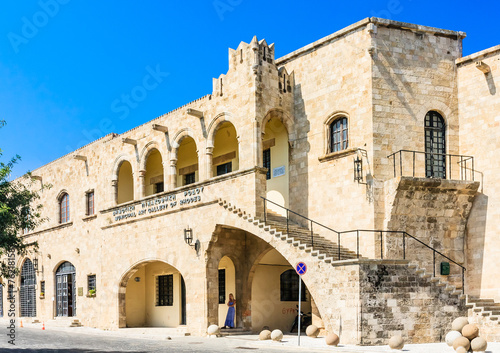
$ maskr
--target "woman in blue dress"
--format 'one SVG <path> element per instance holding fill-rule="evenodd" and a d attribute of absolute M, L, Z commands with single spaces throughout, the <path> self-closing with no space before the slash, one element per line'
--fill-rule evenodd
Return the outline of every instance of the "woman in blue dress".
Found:
<path fill-rule="evenodd" d="M 226 318 L 225 323 L 223 328 L 234 328 L 234 324 L 235 308 L 236 301 L 232 293 L 230 293 L 229 296 L 229 300 L 227 304 L 228 305 L 228 309 Z"/>

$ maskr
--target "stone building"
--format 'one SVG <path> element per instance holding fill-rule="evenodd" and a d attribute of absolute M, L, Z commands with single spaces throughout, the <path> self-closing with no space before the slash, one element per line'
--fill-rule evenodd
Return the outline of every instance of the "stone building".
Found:
<path fill-rule="evenodd" d="M 26 320 L 55 321 L 66 325 L 77 319 L 82 325 L 107 329 L 130 327 L 165 327 L 202 336 L 209 324 L 224 325 L 229 292 L 236 296 L 236 327 L 257 332 L 265 326 L 289 331 L 295 318 L 299 280 L 293 268 L 301 260 L 309 267 L 303 278 L 303 311 L 312 313 L 312 322 L 328 331 L 340 332 L 342 343 L 383 344 L 394 334 L 401 334 L 410 342 L 441 341 L 455 316 L 467 315 L 481 326 L 482 334 L 489 339 L 499 339 L 498 308 L 492 303 L 500 301 L 500 285 L 495 275 L 500 264 L 499 228 L 500 198 L 497 151 L 500 116 L 499 82 L 500 45 L 462 58 L 464 33 L 369 17 L 276 60 L 274 44 L 255 38 L 229 51 L 229 70 L 214 80 L 212 93 L 122 134 L 110 134 L 32 172 L 37 179 L 54 187 L 40 191 L 47 223 L 21 235 L 28 242 L 38 241 L 39 251 L 17 260 L 22 271 L 13 290 L 19 295 L 18 314 Z M 8 288 L 2 293 L 5 308 Z"/>

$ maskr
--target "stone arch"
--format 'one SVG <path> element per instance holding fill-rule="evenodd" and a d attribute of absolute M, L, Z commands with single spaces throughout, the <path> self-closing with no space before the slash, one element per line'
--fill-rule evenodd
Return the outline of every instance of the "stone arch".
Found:
<path fill-rule="evenodd" d="M 132 178 L 132 199 L 136 198 L 135 197 L 135 179 L 137 171 L 137 167 L 136 163 L 132 163 L 133 159 L 129 155 L 125 154 L 121 154 L 114 161 L 111 175 L 110 192 L 112 200 L 112 205 L 117 205 L 119 202 L 119 191 L 118 182 L 120 170 L 124 162 L 130 163 Z"/>
<path fill-rule="evenodd" d="M 227 112 L 223 112 L 219 114 L 210 122 L 208 129 L 207 146 L 205 147 L 209 148 L 213 148 L 214 146 L 214 141 L 216 133 L 220 127 L 224 122 L 228 122 L 230 123 L 236 128 L 235 120 L 231 114 Z"/>
<path fill-rule="evenodd" d="M 323 150 L 325 154 L 331 153 L 330 148 L 330 125 L 338 119 L 343 118 L 347 118 L 348 136 L 347 138 L 350 142 L 351 126 L 351 119 L 349 113 L 345 111 L 338 110 L 329 115 L 324 121 L 323 128 L 324 137 L 323 138 L 324 148 Z"/>
<path fill-rule="evenodd" d="M 188 271 L 184 276 L 184 272 L 180 270 L 179 265 L 178 259 L 174 256 L 169 256 L 168 260 L 163 259 L 155 257 L 147 258 L 137 261 L 126 269 L 121 275 L 119 279 L 117 287 L 118 287 L 118 327 L 121 328 L 127 327 L 126 302 L 126 296 L 127 286 L 129 282 L 139 270 L 148 265 L 157 262 L 170 266 L 179 272 L 184 279 L 188 278 Z"/>
<path fill-rule="evenodd" d="M 294 123 L 292 118 L 281 109 L 277 108 L 273 108 L 267 112 L 261 122 L 260 132 L 264 132 L 266 125 L 273 117 L 279 119 L 285 127 L 287 131 L 290 143 L 292 144 L 296 139 L 296 134 L 294 128 Z"/>
<path fill-rule="evenodd" d="M 164 153 L 162 153 L 161 148 L 159 143 L 155 141 L 151 141 L 145 145 L 140 154 L 139 170 L 146 170 L 147 159 L 152 152 L 156 150 L 160 153 L 163 161 L 164 159 Z"/>
<path fill-rule="evenodd" d="M 129 155 L 125 154 L 121 154 L 114 161 L 111 175 L 111 179 L 113 182 L 113 180 L 117 181 L 119 172 L 121 166 L 125 161 L 130 163 L 132 168 L 132 172 L 134 175 L 136 171 L 134 167 L 137 167 L 130 161 L 134 161 L 133 160 Z"/>
<path fill-rule="evenodd" d="M 172 140 L 172 145 L 171 159 L 173 158 L 177 158 L 177 154 L 180 144 L 184 138 L 189 136 L 190 137 L 194 140 L 197 146 L 197 151 L 199 154 L 199 148 L 200 142 L 197 138 L 193 131 L 189 128 L 184 128 L 180 130 L 174 135 L 174 136 Z"/>

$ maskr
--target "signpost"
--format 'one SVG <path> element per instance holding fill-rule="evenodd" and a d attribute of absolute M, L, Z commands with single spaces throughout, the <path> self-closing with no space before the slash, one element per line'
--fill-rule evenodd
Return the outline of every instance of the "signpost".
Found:
<path fill-rule="evenodd" d="M 301 293 L 302 281 L 301 276 L 305 274 L 307 271 L 307 267 L 305 263 L 303 262 L 298 262 L 295 268 L 296 272 L 299 276 L 299 291 L 298 302 L 299 300 L 298 309 L 298 346 L 300 346 L 300 342 L 301 324 L 302 317 L 301 310 Z"/>

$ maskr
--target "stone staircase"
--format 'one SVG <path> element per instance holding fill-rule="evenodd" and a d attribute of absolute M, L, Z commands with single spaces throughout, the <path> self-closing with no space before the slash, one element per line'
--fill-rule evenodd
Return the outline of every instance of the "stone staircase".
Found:
<path fill-rule="evenodd" d="M 234 328 L 230 329 L 226 328 L 226 329 L 221 328 L 220 330 L 219 337 L 233 336 L 242 335 L 251 335 L 252 333 L 252 331 L 251 330 L 247 330 L 243 328 Z"/>
<path fill-rule="evenodd" d="M 415 261 L 409 261 L 408 265 L 409 269 L 414 270 L 417 275 L 421 278 L 426 279 L 431 283 L 438 287 L 442 287 L 444 291 L 448 293 L 452 296 L 457 296 L 460 300 L 466 299 L 466 296 L 461 289 L 459 289 L 455 286 L 446 281 L 441 277 L 436 277 L 431 273 L 427 273 L 428 270 L 422 266 L 422 265 Z"/>
<path fill-rule="evenodd" d="M 493 299 L 484 299 L 471 296 L 467 296 L 466 306 L 472 314 L 484 317 L 497 324 L 500 325 L 500 303 L 496 303 Z"/>

